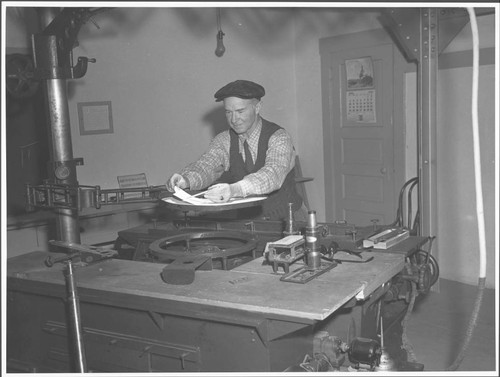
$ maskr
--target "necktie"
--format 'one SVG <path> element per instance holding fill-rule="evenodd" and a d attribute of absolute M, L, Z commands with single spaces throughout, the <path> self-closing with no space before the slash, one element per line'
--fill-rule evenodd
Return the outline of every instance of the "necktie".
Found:
<path fill-rule="evenodd" d="M 245 139 L 244 143 L 245 157 L 245 165 L 248 172 L 251 172 L 253 169 L 254 165 L 250 150 L 249 151 L 249 146 L 247 141 Z"/>

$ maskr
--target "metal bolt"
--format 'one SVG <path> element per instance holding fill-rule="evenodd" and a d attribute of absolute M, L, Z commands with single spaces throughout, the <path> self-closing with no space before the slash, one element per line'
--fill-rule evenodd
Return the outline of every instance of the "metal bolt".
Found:
<path fill-rule="evenodd" d="M 354 229 L 354 230 L 349 231 L 349 234 L 351 234 L 353 242 L 354 241 L 356 241 L 356 238 L 357 230 Z"/>

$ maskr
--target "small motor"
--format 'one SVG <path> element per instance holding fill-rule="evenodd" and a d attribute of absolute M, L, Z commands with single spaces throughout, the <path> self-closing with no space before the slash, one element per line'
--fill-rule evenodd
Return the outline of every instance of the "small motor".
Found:
<path fill-rule="evenodd" d="M 302 363 L 287 368 L 284 372 L 291 372 L 304 371 L 311 372 L 334 371 L 340 371 L 344 363 L 346 353 L 352 365 L 352 370 L 366 370 L 370 371 L 379 370 L 383 349 L 377 340 L 359 337 L 354 339 L 348 344 L 344 342 L 339 338 L 335 336 L 331 336 L 325 331 L 319 331 L 315 336 L 313 342 L 313 352 L 312 356 L 306 355 Z M 391 369 L 385 369 L 383 365 L 380 370 L 393 370 Z"/>
<path fill-rule="evenodd" d="M 379 364 L 380 358 L 382 354 L 382 348 L 380 344 L 376 340 L 365 338 L 354 338 L 350 344 L 347 353 L 348 353 L 349 361 L 357 367 L 355 368 L 360 368 L 372 370 Z"/>

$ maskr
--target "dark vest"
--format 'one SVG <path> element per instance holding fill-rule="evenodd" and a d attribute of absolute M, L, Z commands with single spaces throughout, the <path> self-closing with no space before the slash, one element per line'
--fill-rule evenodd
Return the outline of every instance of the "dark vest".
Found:
<path fill-rule="evenodd" d="M 280 220 L 288 218 L 288 203 L 292 203 L 292 208 L 294 212 L 301 208 L 302 204 L 302 199 L 296 190 L 295 173 L 293 168 L 286 177 L 280 189 L 268 194 L 268 198 L 263 202 L 262 206 L 252 207 L 240 211 L 239 216 L 247 218 L 263 217 L 272 220 Z M 230 169 L 224 173 L 218 181 L 231 184 L 239 181 L 249 174 L 256 172 L 265 165 L 266 154 L 270 137 L 281 127 L 262 118 L 262 128 L 258 143 L 258 148 L 257 157 L 252 171 L 247 171 L 242 155 L 239 152 L 239 139 L 237 134 L 230 128 Z"/>

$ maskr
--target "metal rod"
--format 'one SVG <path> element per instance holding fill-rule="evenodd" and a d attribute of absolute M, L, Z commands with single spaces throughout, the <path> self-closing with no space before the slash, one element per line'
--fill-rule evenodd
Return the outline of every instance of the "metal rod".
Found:
<path fill-rule="evenodd" d="M 67 268 L 65 276 L 68 298 L 69 320 L 69 325 L 73 339 L 74 349 L 76 357 L 76 366 L 77 372 L 83 373 L 87 372 L 86 358 L 82 336 L 81 321 L 79 302 L 76 286 L 73 273 L 72 263 L 71 259 L 68 259 L 67 264 Z"/>

